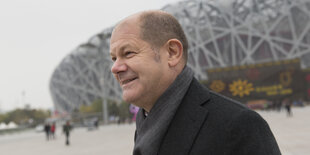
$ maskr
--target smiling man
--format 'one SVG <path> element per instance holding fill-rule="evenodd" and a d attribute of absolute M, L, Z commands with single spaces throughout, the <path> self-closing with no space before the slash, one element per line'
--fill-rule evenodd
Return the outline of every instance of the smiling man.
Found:
<path fill-rule="evenodd" d="M 267 123 L 256 113 L 250 110 L 237 102 L 210 91 L 199 83 L 193 76 L 193 72 L 186 65 L 188 44 L 184 33 L 178 21 L 171 15 L 162 11 L 145 11 L 130 16 L 120 22 L 114 29 L 111 36 L 110 49 L 111 58 L 114 62 L 111 70 L 120 84 L 123 91 L 123 100 L 140 107 L 137 117 L 135 138 L 134 155 L 182 155 L 188 154 L 197 155 L 201 154 L 206 155 L 210 154 L 217 155 L 221 154 L 230 155 L 244 155 L 248 154 L 255 155 L 277 155 L 281 153 Z"/>

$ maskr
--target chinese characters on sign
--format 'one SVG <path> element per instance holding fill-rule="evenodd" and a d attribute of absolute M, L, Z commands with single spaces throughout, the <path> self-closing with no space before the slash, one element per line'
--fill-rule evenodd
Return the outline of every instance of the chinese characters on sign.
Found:
<path fill-rule="evenodd" d="M 283 97 L 287 97 L 298 98 L 306 96 L 307 90 L 305 83 L 306 82 L 304 76 L 303 72 L 300 67 L 300 59 L 291 59 L 293 60 L 288 60 L 256 64 L 245 65 L 241 66 L 237 66 L 222 68 L 211 69 L 207 70 L 208 76 L 209 78 L 207 82 L 204 82 L 210 89 L 214 91 L 241 101 L 245 101 L 259 99 L 282 99 Z"/>

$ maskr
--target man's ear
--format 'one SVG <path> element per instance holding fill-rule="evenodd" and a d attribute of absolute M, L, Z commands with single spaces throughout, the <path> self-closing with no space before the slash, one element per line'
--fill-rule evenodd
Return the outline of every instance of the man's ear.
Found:
<path fill-rule="evenodd" d="M 168 52 L 168 63 L 170 67 L 173 67 L 180 63 L 181 60 L 183 56 L 183 46 L 181 42 L 179 40 L 175 39 L 171 39 L 166 42 L 166 48 Z"/>

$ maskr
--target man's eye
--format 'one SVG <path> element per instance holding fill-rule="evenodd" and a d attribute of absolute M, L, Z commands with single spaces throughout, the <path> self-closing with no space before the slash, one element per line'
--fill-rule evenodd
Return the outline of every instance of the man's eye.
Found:
<path fill-rule="evenodd" d="M 111 59 L 114 63 L 116 61 L 116 57 L 112 57 Z"/>
<path fill-rule="evenodd" d="M 130 57 L 135 53 L 131 51 L 127 51 L 126 53 L 125 51 L 125 55 L 126 57 Z"/>

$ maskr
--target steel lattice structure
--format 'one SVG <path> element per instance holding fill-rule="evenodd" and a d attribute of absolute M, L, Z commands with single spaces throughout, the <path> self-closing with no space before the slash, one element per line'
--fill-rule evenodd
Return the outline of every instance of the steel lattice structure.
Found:
<path fill-rule="evenodd" d="M 211 68 L 232 66 L 236 65 L 249 64 L 296 58 L 300 58 L 302 63 L 302 68 L 310 67 L 310 0 L 235 0 L 231 2 L 223 3 L 212 1 L 191 0 L 181 2 L 171 5 L 167 5 L 164 10 L 174 15 L 180 22 L 188 38 L 189 44 L 189 53 L 188 66 L 194 70 L 195 76 L 199 79 L 207 79 L 206 69 Z M 109 42 L 112 28 L 108 28 L 100 34 L 93 36 L 87 44 L 81 45 L 63 60 L 63 61 L 57 68 L 52 76 L 50 86 L 52 97 L 57 109 L 63 111 L 71 111 L 82 104 L 88 104 L 97 98 L 102 98 L 106 96 L 115 100 L 120 100 L 121 90 L 118 84 L 114 79 L 110 71 L 111 63 L 109 53 Z M 107 92 L 105 96 L 103 92 Z"/>

